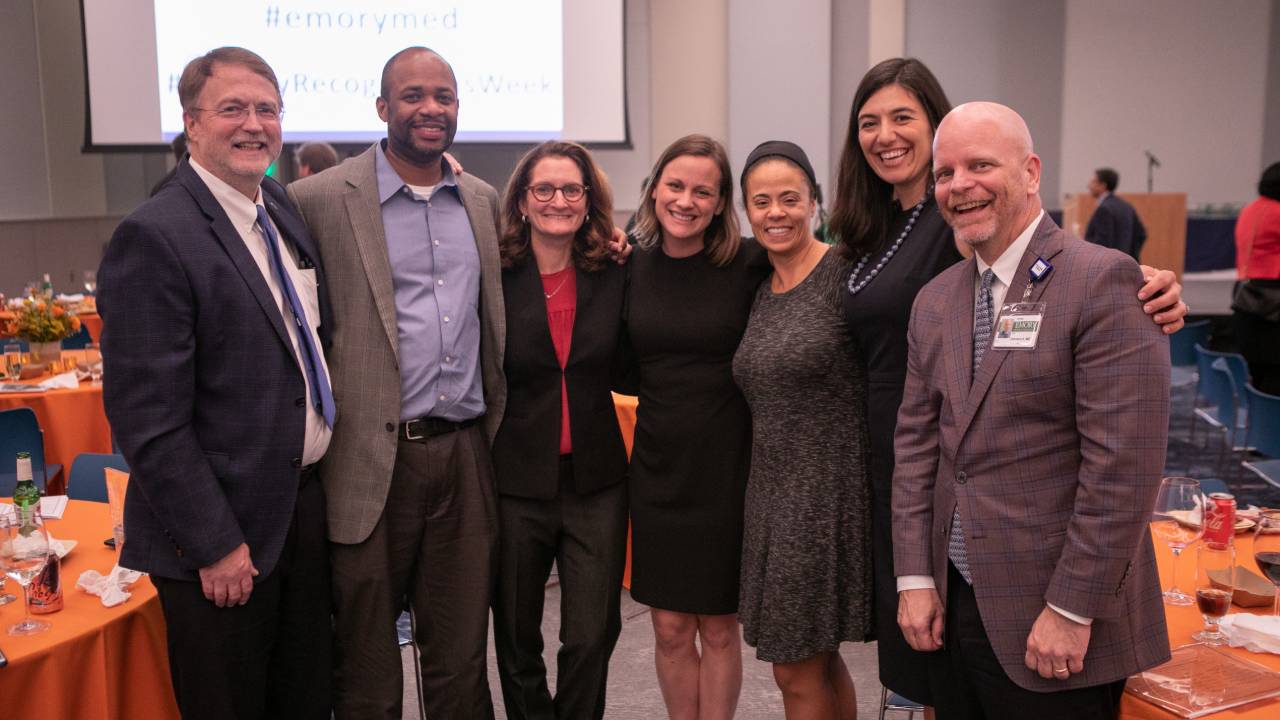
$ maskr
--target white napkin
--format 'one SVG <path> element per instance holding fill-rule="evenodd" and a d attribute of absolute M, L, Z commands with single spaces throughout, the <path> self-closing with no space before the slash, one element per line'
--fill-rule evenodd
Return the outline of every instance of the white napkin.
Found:
<path fill-rule="evenodd" d="M 100 597 L 105 607 L 113 607 L 127 601 L 132 595 L 125 589 L 143 575 L 141 572 L 124 568 L 117 564 L 105 577 L 95 570 L 88 570 L 82 573 L 75 586 L 88 593 Z"/>
<path fill-rule="evenodd" d="M 1242 647 L 1253 652 L 1264 652 L 1280 654 L 1280 617 L 1257 615 L 1245 613 L 1229 614 L 1220 621 L 1221 632 L 1227 637 L 1230 647 Z"/>
<path fill-rule="evenodd" d="M 77 303 L 81 302 L 85 299 L 85 295 L 82 293 L 68 294 L 60 293 L 56 296 L 58 300 L 69 303 Z"/>
<path fill-rule="evenodd" d="M 58 495 L 56 496 L 45 496 L 40 499 L 40 514 L 45 519 L 61 519 L 67 505 L 68 496 L 64 495 Z M 4 503 L 0 505 L 0 519 L 13 513 L 13 504 Z"/>
<path fill-rule="evenodd" d="M 74 371 L 68 371 L 50 378 L 39 383 L 39 387 L 46 389 L 65 388 L 74 389 L 79 387 L 79 381 Z"/>

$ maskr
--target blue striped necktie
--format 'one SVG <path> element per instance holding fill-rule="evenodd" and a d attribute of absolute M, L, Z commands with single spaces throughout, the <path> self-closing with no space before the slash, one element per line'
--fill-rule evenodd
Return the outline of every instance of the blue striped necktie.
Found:
<path fill-rule="evenodd" d="M 308 384 L 314 405 L 321 413 L 327 425 L 332 428 L 335 417 L 335 406 L 330 385 L 326 374 L 301 302 L 290 278 L 283 265 L 278 240 L 264 207 L 256 205 L 257 221 L 266 241 L 269 263 L 289 303 L 291 313 L 301 341 L 303 365 L 308 377 Z"/>
<path fill-rule="evenodd" d="M 972 377 L 976 377 L 977 371 L 991 341 L 992 327 L 992 297 L 991 288 L 994 278 L 994 272 L 988 268 L 981 276 L 981 283 L 975 305 L 974 317 Z M 968 583 L 972 584 L 971 569 L 968 560 L 964 530 L 959 511 L 959 503 L 957 502 L 952 521 L 952 529 L 948 546 L 948 556 L 952 563 Z"/>

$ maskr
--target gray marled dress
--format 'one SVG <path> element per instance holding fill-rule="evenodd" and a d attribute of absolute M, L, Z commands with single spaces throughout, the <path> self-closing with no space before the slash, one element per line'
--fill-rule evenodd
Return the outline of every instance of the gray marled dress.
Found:
<path fill-rule="evenodd" d="M 841 294 L 851 266 L 830 250 L 805 280 L 786 293 L 774 294 L 767 280 L 759 287 L 745 334 L 733 360 L 734 375 L 750 406 L 753 428 L 752 460 L 746 498 L 739 612 L 746 642 L 756 648 L 759 660 L 774 663 L 794 662 L 837 649 L 841 642 L 865 640 L 871 627 L 872 583 L 869 483 L 866 470 L 865 372 L 856 359 L 845 324 Z"/>

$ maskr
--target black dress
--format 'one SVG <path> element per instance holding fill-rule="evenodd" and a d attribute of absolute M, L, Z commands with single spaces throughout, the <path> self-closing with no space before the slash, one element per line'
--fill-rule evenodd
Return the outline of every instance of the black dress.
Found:
<path fill-rule="evenodd" d="M 749 409 L 732 376 L 731 363 L 746 326 L 754 292 L 769 270 L 767 256 L 754 240 L 744 239 L 741 250 L 728 266 L 714 267 L 703 252 L 686 258 L 670 258 L 659 248 L 637 250 L 631 259 L 626 324 L 639 370 L 639 403 L 628 485 L 632 524 L 632 596 L 637 601 L 660 609 L 713 616 L 737 612 L 742 538 L 743 504 L 750 462 L 751 425 Z"/>
<path fill-rule="evenodd" d="M 869 472 L 871 480 L 876 633 L 881 684 L 911 699 L 928 704 L 930 699 L 925 655 L 909 648 L 897 623 L 897 588 L 893 569 L 891 489 L 894 466 L 893 439 L 905 384 L 907 361 L 907 333 L 912 305 L 919 290 L 946 268 L 963 259 L 955 247 L 953 233 L 938 212 L 935 199 L 930 197 L 912 230 L 895 255 L 856 296 L 846 288 L 843 295 L 846 322 L 868 374 L 867 425 L 869 436 Z M 898 210 L 890 226 L 889 244 L 899 236 L 910 216 L 910 210 Z M 859 280 L 883 258 L 884 250 L 874 253 L 860 274 Z"/>

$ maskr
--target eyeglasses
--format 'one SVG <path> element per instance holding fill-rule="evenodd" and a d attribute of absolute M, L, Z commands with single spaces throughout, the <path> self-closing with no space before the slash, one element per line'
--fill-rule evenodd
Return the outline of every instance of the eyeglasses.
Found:
<path fill-rule="evenodd" d="M 211 113 L 220 119 L 228 122 L 237 123 L 244 122 L 251 112 L 255 114 L 260 122 L 269 123 L 279 122 L 284 111 L 277 106 L 266 104 L 261 104 L 254 106 L 250 106 L 235 104 L 230 104 L 219 108 L 204 108 L 194 107 L 193 110 Z"/>
<path fill-rule="evenodd" d="M 558 190 L 567 202 L 575 202 L 582 199 L 589 187 L 574 183 L 558 187 L 547 183 L 527 187 L 535 199 L 541 202 L 551 202 Z"/>

